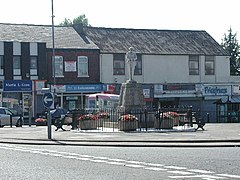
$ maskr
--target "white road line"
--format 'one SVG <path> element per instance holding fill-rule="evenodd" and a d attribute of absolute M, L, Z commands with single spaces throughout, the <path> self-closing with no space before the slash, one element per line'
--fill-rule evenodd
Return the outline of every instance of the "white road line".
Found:
<path fill-rule="evenodd" d="M 166 171 L 167 169 L 160 168 L 154 167 L 147 167 L 144 169 L 148 170 L 159 171 Z"/>
<path fill-rule="evenodd" d="M 164 166 L 164 168 L 172 169 L 181 170 L 185 170 L 188 169 L 184 167 L 172 166 Z"/>
<path fill-rule="evenodd" d="M 210 179 L 214 180 L 219 179 L 225 179 L 225 178 L 217 176 L 209 175 L 191 175 L 189 176 L 168 176 L 169 178 L 174 179 L 187 179 L 200 178 L 206 180 L 210 180 Z"/>
<path fill-rule="evenodd" d="M 218 176 L 222 176 L 232 178 L 236 178 L 240 179 L 240 176 L 239 175 L 235 175 L 225 174 L 217 174 Z"/>
<path fill-rule="evenodd" d="M 172 173 L 186 175 L 190 175 L 194 174 L 194 173 L 183 171 L 168 171 L 166 172 Z"/>
<path fill-rule="evenodd" d="M 117 162 L 108 161 L 106 162 L 107 164 L 116 165 L 125 166 L 125 163 Z"/>
<path fill-rule="evenodd" d="M 207 174 L 211 174 L 215 172 L 203 170 L 195 169 L 191 169 L 187 171 L 198 173 Z"/>

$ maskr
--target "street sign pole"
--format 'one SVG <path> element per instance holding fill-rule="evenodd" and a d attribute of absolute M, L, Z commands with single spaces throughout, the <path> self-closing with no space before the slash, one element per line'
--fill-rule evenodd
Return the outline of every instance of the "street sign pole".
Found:
<path fill-rule="evenodd" d="M 52 134 L 51 130 L 53 129 L 51 129 L 52 121 L 50 112 L 50 108 L 53 104 L 54 100 L 53 94 L 51 93 L 45 93 L 43 97 L 43 105 L 47 108 L 47 112 L 48 126 L 48 139 L 52 139 Z"/>
<path fill-rule="evenodd" d="M 52 131 L 51 126 L 52 122 L 50 113 L 50 109 L 48 106 L 47 111 L 49 112 L 47 114 L 48 118 L 47 116 L 48 122 L 47 120 L 48 124 L 48 139 L 52 139 L 52 133 L 51 129 Z"/>

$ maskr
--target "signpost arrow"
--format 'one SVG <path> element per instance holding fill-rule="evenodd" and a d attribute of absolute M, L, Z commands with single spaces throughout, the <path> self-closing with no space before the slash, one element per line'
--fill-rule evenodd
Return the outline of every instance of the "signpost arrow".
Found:
<path fill-rule="evenodd" d="M 43 103 L 45 107 L 50 108 L 53 104 L 54 99 L 52 93 L 45 93 L 43 97 Z"/>

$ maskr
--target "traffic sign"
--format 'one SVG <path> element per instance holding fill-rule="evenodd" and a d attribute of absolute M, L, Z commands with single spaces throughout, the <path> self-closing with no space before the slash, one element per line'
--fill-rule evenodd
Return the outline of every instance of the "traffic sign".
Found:
<path fill-rule="evenodd" d="M 45 93 L 43 97 L 43 103 L 46 108 L 50 108 L 53 104 L 54 100 L 53 94 L 51 93 Z"/>

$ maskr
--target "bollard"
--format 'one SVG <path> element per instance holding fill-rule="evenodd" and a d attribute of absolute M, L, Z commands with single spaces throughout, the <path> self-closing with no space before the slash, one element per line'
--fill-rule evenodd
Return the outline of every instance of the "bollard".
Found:
<path fill-rule="evenodd" d="M 147 110 L 146 107 L 144 111 L 145 119 L 145 128 L 147 132 L 147 124 L 148 126 L 147 122 L 148 118 L 147 120 Z"/>
<path fill-rule="evenodd" d="M 208 112 L 207 114 L 207 121 L 209 124 L 210 120 L 210 116 Z"/>
<path fill-rule="evenodd" d="M 12 129 L 12 115 L 10 115 L 10 126 Z"/>
<path fill-rule="evenodd" d="M 193 124 L 192 119 L 193 121 L 192 112 L 192 106 L 190 106 L 187 112 L 187 115 L 189 119 L 190 125 L 192 128 L 193 126 Z"/>

